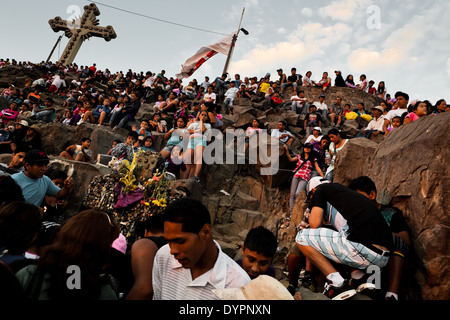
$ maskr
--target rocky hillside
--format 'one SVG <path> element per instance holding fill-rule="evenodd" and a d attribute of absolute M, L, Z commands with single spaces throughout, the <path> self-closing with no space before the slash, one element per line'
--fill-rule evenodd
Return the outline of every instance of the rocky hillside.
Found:
<path fill-rule="evenodd" d="M 450 296 L 449 249 L 446 244 L 449 236 L 449 189 L 448 150 L 450 113 L 424 118 L 400 128 L 384 139 L 369 140 L 361 138 L 354 138 L 361 128 L 367 124 L 362 121 L 347 120 L 341 131 L 351 140 L 338 156 L 335 173 L 335 181 L 343 184 L 360 175 L 367 175 L 374 180 L 378 188 L 379 201 L 383 203 L 392 202 L 403 211 L 410 229 L 413 243 L 412 253 L 408 258 L 401 292 L 409 299 L 433 299 L 448 300 Z M 262 225 L 271 230 L 278 236 L 279 248 L 275 263 L 278 278 L 285 281 L 286 254 L 294 239 L 296 230 L 304 211 L 304 193 L 299 197 L 289 226 L 283 226 L 284 216 L 288 209 L 289 187 L 288 182 L 294 165 L 288 162 L 283 149 L 279 147 L 281 171 L 271 177 L 260 175 L 261 163 L 249 164 L 215 164 L 203 166 L 199 184 L 192 180 L 179 180 L 175 182 L 188 188 L 193 196 L 201 200 L 208 208 L 214 222 L 214 235 L 228 254 L 234 258 L 239 256 L 239 249 L 248 231 L 255 226 Z M 126 134 L 125 129 L 113 134 L 108 128 L 84 123 L 76 127 L 69 127 L 58 123 L 52 124 L 38 123 L 43 133 L 44 148 L 52 157 L 53 161 L 72 172 L 77 188 L 71 196 L 72 212 L 76 212 L 80 207 L 88 186 L 95 176 L 109 173 L 111 169 L 100 166 L 63 160 L 57 156 L 66 144 L 79 142 L 82 137 L 89 136 L 92 140 L 92 149 L 94 156 L 108 151 L 113 140 Z M 291 88 L 285 95 L 285 107 L 281 113 L 266 108 L 265 103 L 258 99 L 237 99 L 234 115 L 223 115 L 223 121 L 228 128 L 246 128 L 255 117 L 268 129 L 276 128 L 278 121 L 283 118 L 288 124 L 288 130 L 297 135 L 293 150 L 300 146 L 304 138 L 301 134 L 302 116 L 290 111 L 289 97 L 293 93 Z M 340 95 L 343 104 L 348 103 L 354 106 L 363 101 L 367 110 L 381 102 L 376 98 L 358 90 L 343 88 L 330 88 L 325 94 L 325 104 L 330 105 Z M 6 71 L 2 69 L 0 73 L 0 87 L 15 83 L 27 75 L 26 71 Z M 145 103 L 137 115 L 137 122 L 152 115 L 152 103 Z M 312 103 L 323 92 L 317 88 L 304 88 L 305 95 Z M 162 134 L 155 133 L 157 150 L 161 149 L 165 142 Z M 322 129 L 326 134 L 331 127 L 327 121 Z M 2 155 L 3 160 L 7 161 L 8 156 Z M 5 103 L 0 101 L 0 106 L 5 107 Z"/>

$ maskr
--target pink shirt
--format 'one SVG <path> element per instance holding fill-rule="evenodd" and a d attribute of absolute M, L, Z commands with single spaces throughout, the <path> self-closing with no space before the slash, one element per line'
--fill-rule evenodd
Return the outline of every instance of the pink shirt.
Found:
<path fill-rule="evenodd" d="M 413 112 L 409 113 L 405 118 L 406 118 L 406 117 L 410 119 L 411 122 L 416 120 L 420 118 Z"/>

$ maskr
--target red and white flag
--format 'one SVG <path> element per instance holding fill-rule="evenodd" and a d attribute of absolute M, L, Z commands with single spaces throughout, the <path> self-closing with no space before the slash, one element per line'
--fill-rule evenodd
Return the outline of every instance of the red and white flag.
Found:
<path fill-rule="evenodd" d="M 200 48 L 195 55 L 188 59 L 182 66 L 181 72 L 175 76 L 179 79 L 188 78 L 205 62 L 216 54 L 221 53 L 225 55 L 228 55 L 234 33 L 228 35 L 217 42 L 213 44 Z"/>

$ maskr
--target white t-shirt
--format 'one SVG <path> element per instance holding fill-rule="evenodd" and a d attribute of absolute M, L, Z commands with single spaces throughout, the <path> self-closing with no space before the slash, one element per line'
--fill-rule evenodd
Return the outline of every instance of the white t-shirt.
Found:
<path fill-rule="evenodd" d="M 254 93 L 258 92 L 257 91 L 258 86 L 255 82 L 255 84 L 250 84 L 248 90 L 252 91 Z"/>
<path fill-rule="evenodd" d="M 55 76 L 54 80 L 52 81 L 52 85 L 56 86 L 57 88 L 66 87 L 66 85 L 65 81 L 58 76 Z"/>
<path fill-rule="evenodd" d="M 326 104 L 324 103 L 320 103 L 319 101 L 315 101 L 317 102 L 314 102 L 314 104 L 317 108 L 317 110 L 328 110 L 328 108 Z"/>
<path fill-rule="evenodd" d="M 391 125 L 393 117 L 399 116 L 401 117 L 403 113 L 408 112 L 407 108 L 402 109 L 398 108 L 400 109 L 390 110 L 384 117 L 385 121 L 386 119 L 390 121 L 389 122 Z"/>
<path fill-rule="evenodd" d="M 205 93 L 204 98 L 204 100 L 213 99 L 213 103 L 216 103 L 216 95 L 213 91 L 212 93 Z"/>
<path fill-rule="evenodd" d="M 323 136 L 321 135 L 320 134 L 317 138 L 313 135 L 310 135 L 305 142 L 306 143 L 320 142 Z"/>
<path fill-rule="evenodd" d="M 231 88 L 230 88 L 226 91 L 225 96 L 227 98 L 233 99 L 234 100 L 238 91 L 239 91 L 239 89 L 235 87 Z"/>
<path fill-rule="evenodd" d="M 303 105 L 307 100 L 306 98 L 299 98 L 298 95 L 295 95 L 290 98 L 290 100 L 293 102 L 295 102 L 297 107 L 299 107 Z M 299 99 L 301 100 L 298 100 Z"/>
<path fill-rule="evenodd" d="M 278 138 L 282 136 L 283 134 L 287 134 L 289 136 L 279 140 L 280 142 L 285 143 L 292 137 L 293 138 L 294 138 L 293 134 L 286 130 L 285 130 L 282 132 L 279 131 L 279 129 L 274 129 L 273 131 L 272 129 L 271 136 L 273 138 Z"/>
<path fill-rule="evenodd" d="M 251 280 L 248 275 L 236 262 L 223 252 L 217 242 L 214 241 L 219 251 L 218 256 L 213 268 L 192 280 L 191 270 L 183 268 L 170 252 L 170 248 L 168 244 L 159 249 L 154 259 L 152 276 L 153 292 L 154 290 L 153 300 L 220 300 L 213 292 L 212 289 L 238 288 L 247 284 Z"/>
<path fill-rule="evenodd" d="M 377 130 L 381 132 L 383 132 L 384 117 L 382 114 L 377 120 L 375 117 L 369 122 L 367 128 L 364 130 Z"/>

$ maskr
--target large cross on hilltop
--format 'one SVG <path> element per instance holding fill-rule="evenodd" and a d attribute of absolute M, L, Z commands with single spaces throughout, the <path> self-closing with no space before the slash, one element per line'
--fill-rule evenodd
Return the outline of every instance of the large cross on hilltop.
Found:
<path fill-rule="evenodd" d="M 84 40 L 88 39 L 91 37 L 101 37 L 108 41 L 117 37 L 117 36 L 112 26 L 102 27 L 98 27 L 99 21 L 95 17 L 100 15 L 100 11 L 94 3 L 84 6 L 84 13 L 82 17 L 71 22 L 64 20 L 59 17 L 49 20 L 49 23 L 54 32 L 64 31 L 66 36 L 71 39 L 70 40 L 58 62 L 63 65 L 67 65 L 73 62 Z"/>

